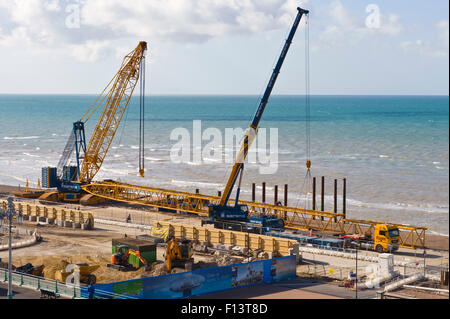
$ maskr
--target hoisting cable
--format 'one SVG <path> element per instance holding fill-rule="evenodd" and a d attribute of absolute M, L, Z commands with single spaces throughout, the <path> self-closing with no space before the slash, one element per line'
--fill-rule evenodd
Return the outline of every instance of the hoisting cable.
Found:
<path fill-rule="evenodd" d="M 307 170 L 301 190 L 299 201 L 302 199 L 302 194 L 305 194 L 305 205 L 300 206 L 308 210 L 310 208 L 309 203 L 308 196 L 312 191 L 312 179 L 310 169 L 311 169 L 310 150 L 311 146 L 310 127 L 310 62 L 309 29 L 309 15 L 306 15 L 305 22 L 305 88 L 305 119 L 306 157 L 306 166 Z M 299 204 L 297 201 L 297 208 Z"/>
<path fill-rule="evenodd" d="M 144 116 L 145 112 L 145 56 L 141 60 L 140 77 L 140 115 L 139 138 L 139 175 L 144 178 L 144 124 L 145 120 Z"/>

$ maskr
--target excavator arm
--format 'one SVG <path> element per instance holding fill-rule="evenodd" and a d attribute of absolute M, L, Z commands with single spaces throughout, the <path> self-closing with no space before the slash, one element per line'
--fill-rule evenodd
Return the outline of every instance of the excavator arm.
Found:
<path fill-rule="evenodd" d="M 136 252 L 136 251 L 130 249 L 127 253 L 127 257 L 131 254 L 135 256 L 145 265 L 147 264 L 147 262 L 140 254 L 140 252 Z"/>
<path fill-rule="evenodd" d="M 166 268 L 169 272 L 172 268 L 173 261 L 182 259 L 182 256 L 181 251 L 176 239 L 173 239 L 168 242 L 166 249 L 165 255 L 166 263 Z"/>

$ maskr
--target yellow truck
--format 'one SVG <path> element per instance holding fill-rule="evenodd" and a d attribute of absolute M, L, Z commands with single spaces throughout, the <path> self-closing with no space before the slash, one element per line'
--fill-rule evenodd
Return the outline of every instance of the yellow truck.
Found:
<path fill-rule="evenodd" d="M 374 230 L 373 234 L 366 234 L 365 236 L 357 235 L 343 235 L 339 237 L 345 240 L 344 246 L 348 247 L 373 250 L 379 253 L 388 252 L 393 252 L 399 250 L 400 237 L 400 233 L 398 227 L 394 225 L 382 224 L 376 224 Z"/>

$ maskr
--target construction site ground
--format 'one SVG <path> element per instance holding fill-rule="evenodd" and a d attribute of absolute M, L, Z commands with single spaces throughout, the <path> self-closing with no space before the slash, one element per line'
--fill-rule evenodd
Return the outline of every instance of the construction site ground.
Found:
<path fill-rule="evenodd" d="M 163 247 L 158 247 L 157 254 L 158 264 L 153 264 L 152 271 L 145 273 L 143 268 L 133 272 L 122 272 L 106 267 L 111 259 L 111 239 L 125 236 L 133 237 L 140 235 L 149 235 L 149 230 L 137 227 L 126 227 L 105 224 L 99 221 L 104 220 L 125 222 L 127 216 L 131 215 L 131 224 L 152 225 L 155 220 L 168 221 L 196 225 L 201 225 L 200 217 L 193 215 L 185 215 L 163 212 L 158 212 L 148 207 L 143 208 L 122 204 L 111 204 L 94 207 L 86 207 L 61 203 L 60 205 L 67 208 L 93 211 L 96 221 L 94 230 L 86 230 L 58 227 L 58 226 L 27 222 L 19 227 L 40 231 L 44 241 L 31 246 L 13 250 L 13 265 L 19 266 L 29 263 L 36 265 L 44 264 L 46 268 L 43 273 L 50 277 L 55 270 L 61 269 L 70 263 L 87 263 L 93 265 L 98 263 L 101 267 L 93 273 L 97 278 L 97 283 L 103 283 L 134 279 L 148 276 L 164 274 Z M 347 288 L 339 287 L 343 280 L 347 279 L 348 272 L 355 269 L 356 264 L 355 260 L 309 253 L 302 253 L 303 263 L 297 266 L 297 274 L 302 282 L 292 282 L 293 286 L 277 284 L 259 286 L 257 291 L 250 287 L 240 290 L 244 299 L 251 295 L 256 298 L 264 296 L 284 296 L 290 290 L 293 296 L 300 296 L 299 291 L 326 295 L 327 290 L 334 291 L 332 296 L 337 297 L 350 298 L 354 294 Z M 206 267 L 219 266 L 238 262 L 243 260 L 238 257 L 226 260 L 223 256 L 219 259 L 215 256 L 210 256 L 195 254 L 194 259 L 196 263 L 200 263 L 197 267 Z M 395 255 L 395 261 L 406 261 L 418 265 L 424 263 L 423 250 L 400 249 Z M 448 262 L 448 251 L 428 250 L 425 260 L 426 265 L 438 268 Z M 370 263 L 359 260 L 358 265 L 358 271 L 362 274 Z M 0 251 L 0 257 L 4 261 L 8 261 L 8 251 Z M 377 255 L 377 253 L 369 251 L 361 251 L 360 254 Z M 397 271 L 401 273 L 412 270 L 396 267 Z M 375 290 L 367 291 L 367 296 L 375 296 Z M 37 200 L 21 200 L 34 204 L 38 204 Z M 227 292 L 223 292 L 216 296 L 226 296 Z M 313 294 L 304 298 L 315 298 Z M 309 284 L 319 281 L 323 284 Z M 217 295 L 211 294 L 212 299 Z M 247 291 L 253 292 L 248 295 Z M 272 292 L 279 295 L 272 295 Z M 329 287 L 324 289 L 319 287 Z"/>
<path fill-rule="evenodd" d="M 143 267 L 134 271 L 120 271 L 108 268 L 106 264 L 111 263 L 111 239 L 123 237 L 129 231 L 116 226 L 97 224 L 94 230 L 86 231 L 78 229 L 71 229 L 63 228 L 52 225 L 39 225 L 26 223 L 20 227 L 32 229 L 38 229 L 43 238 L 42 242 L 25 248 L 14 249 L 13 256 L 13 265 L 17 267 L 29 263 L 36 265 L 45 265 L 44 272 L 44 277 L 53 278 L 55 271 L 63 269 L 70 264 L 79 264 L 100 265 L 100 268 L 93 272 L 97 279 L 97 283 L 107 283 L 166 274 L 164 267 L 164 247 L 157 247 L 157 261 L 147 273 Z M 243 259 L 237 256 L 231 258 L 226 256 L 214 256 L 194 254 L 195 268 L 201 268 L 219 266 L 239 262 Z M 0 256 L 4 262 L 8 260 L 8 251 L 1 251 Z M 144 234 L 148 235 L 149 231 L 133 230 L 133 235 Z M 176 268 L 172 272 L 186 271 L 184 269 Z"/>

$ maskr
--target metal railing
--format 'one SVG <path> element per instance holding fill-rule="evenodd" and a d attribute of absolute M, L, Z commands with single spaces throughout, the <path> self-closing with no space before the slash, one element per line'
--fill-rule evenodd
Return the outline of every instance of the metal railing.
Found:
<path fill-rule="evenodd" d="M 71 284 L 63 283 L 56 280 L 41 277 L 17 272 L 12 272 L 12 284 L 18 286 L 25 287 L 37 290 L 44 290 L 70 298 L 77 299 L 89 299 L 89 294 L 88 287 Z M 117 294 L 101 290 L 95 289 L 93 293 L 93 299 L 139 299 L 128 295 Z M 0 268 L 0 282 L 8 282 L 9 280 L 7 269 Z"/>
<path fill-rule="evenodd" d="M 44 290 L 48 291 L 64 296 L 71 298 L 86 298 L 85 289 L 84 287 L 62 283 L 55 280 L 45 278 L 27 274 L 22 273 L 13 271 L 12 274 L 12 283 L 13 285 L 25 287 L 38 290 Z M 9 282 L 8 272 L 6 269 L 0 269 L 0 282 Z"/>

